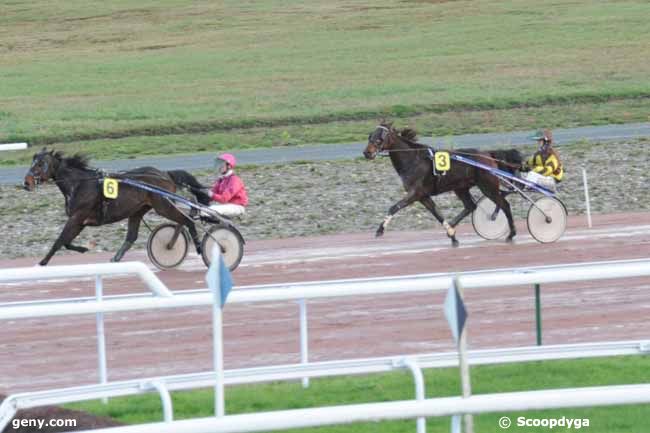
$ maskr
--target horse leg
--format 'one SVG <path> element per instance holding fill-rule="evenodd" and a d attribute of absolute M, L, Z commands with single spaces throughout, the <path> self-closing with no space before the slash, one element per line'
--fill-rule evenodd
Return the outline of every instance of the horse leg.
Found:
<path fill-rule="evenodd" d="M 455 193 L 459 199 L 463 202 L 464 208 L 451 222 L 450 225 L 452 228 L 457 226 L 461 221 L 475 210 L 476 206 L 470 193 L 468 189 L 463 189 L 461 190 L 456 190 Z"/>
<path fill-rule="evenodd" d="M 388 213 L 378 228 L 375 235 L 377 237 L 381 237 L 384 233 L 385 229 L 388 225 L 395 214 L 400 210 L 410 205 L 418 199 L 416 195 L 411 194 L 399 201 L 389 208 Z"/>
<path fill-rule="evenodd" d="M 438 211 L 433 200 L 429 197 L 426 197 L 419 200 L 445 228 L 447 231 L 447 235 L 451 238 L 453 247 L 458 247 L 459 243 L 455 237 L 455 231 L 453 228 Z"/>
<path fill-rule="evenodd" d="M 492 221 L 496 221 L 498 214 L 500 210 L 499 206 L 496 206 L 496 207 L 493 213 L 491 214 L 490 219 Z"/>
<path fill-rule="evenodd" d="M 196 229 L 196 225 L 193 221 L 186 219 L 185 224 L 188 228 L 188 230 L 192 239 L 194 243 L 197 254 L 200 255 L 202 254 L 201 245 L 201 241 L 198 235 L 198 233 Z"/>
<path fill-rule="evenodd" d="M 197 254 L 200 255 L 202 254 L 201 241 L 198 234 L 195 223 L 187 218 L 183 216 L 182 221 L 173 220 L 181 226 L 185 226 L 187 227 L 195 247 Z"/>
<path fill-rule="evenodd" d="M 455 237 L 455 232 L 453 232 L 453 228 L 451 226 L 440 213 L 439 213 L 435 204 L 431 197 L 428 196 L 420 199 L 420 203 L 427 208 L 430 212 L 447 230 L 448 237 L 452 238 L 452 244 L 454 247 L 458 246 L 458 242 Z"/>
<path fill-rule="evenodd" d="M 496 221 L 498 214 L 500 210 L 499 206 L 496 206 L 496 207 L 490 218 L 492 222 L 493 221 Z M 509 191 L 501 191 L 501 194 L 504 199 L 510 194 L 513 192 Z"/>
<path fill-rule="evenodd" d="M 492 188 L 487 185 L 479 183 L 479 187 L 485 196 L 494 202 L 497 206 L 495 211 L 497 214 L 499 210 L 503 210 L 507 218 L 509 226 L 510 233 L 506 239 L 506 242 L 512 242 L 514 237 L 516 234 L 516 229 L 515 227 L 511 209 L 509 202 L 505 198 L 505 196 L 500 193 L 497 181 L 496 187 Z"/>
<path fill-rule="evenodd" d="M 46 266 L 54 254 L 63 246 L 70 246 L 72 241 L 78 236 L 85 226 L 80 221 L 85 220 L 82 218 L 74 217 L 70 217 L 66 223 L 62 231 L 46 256 L 38 264 L 42 266 Z"/>
<path fill-rule="evenodd" d="M 439 223 L 443 224 L 444 220 L 444 218 L 439 212 L 433 200 L 429 196 L 425 196 L 427 197 L 424 197 L 419 200 L 422 205 L 437 219 Z"/>
<path fill-rule="evenodd" d="M 77 246 L 70 243 L 64 245 L 64 246 L 66 249 L 82 253 L 84 253 L 88 251 L 88 248 L 80 246 Z"/>
<path fill-rule="evenodd" d="M 131 247 L 138 237 L 140 223 L 143 217 L 150 209 L 149 207 L 145 207 L 140 210 L 134 214 L 129 217 L 128 224 L 128 228 L 127 235 L 125 240 L 114 256 L 111 260 L 111 262 L 118 262 L 122 259 L 124 255 Z"/>
<path fill-rule="evenodd" d="M 197 254 L 201 255 L 201 241 L 197 232 L 195 223 L 171 204 L 165 201 L 161 201 L 160 203 L 155 203 L 154 208 L 158 214 L 180 225 L 186 226 L 194 243 Z"/>
<path fill-rule="evenodd" d="M 458 247 L 459 243 L 455 236 L 456 232 L 455 228 L 461 221 L 475 210 L 476 206 L 470 193 L 468 188 L 460 189 L 454 191 L 458 198 L 463 202 L 464 208 L 460 213 L 449 222 L 443 219 L 442 223 L 447 232 L 447 235 L 451 240 L 453 247 Z"/>

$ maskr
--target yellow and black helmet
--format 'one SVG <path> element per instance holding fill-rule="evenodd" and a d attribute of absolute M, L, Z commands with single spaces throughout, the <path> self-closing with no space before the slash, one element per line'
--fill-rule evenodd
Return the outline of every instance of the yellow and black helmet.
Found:
<path fill-rule="evenodd" d="M 553 139 L 552 137 L 552 133 L 550 129 L 546 129 L 542 130 L 538 130 L 529 138 L 535 141 L 539 141 L 542 140 L 547 143 L 552 143 Z"/>

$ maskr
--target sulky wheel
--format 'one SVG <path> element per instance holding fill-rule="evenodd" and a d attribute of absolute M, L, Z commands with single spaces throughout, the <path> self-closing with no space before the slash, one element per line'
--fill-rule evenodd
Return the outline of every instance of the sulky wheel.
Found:
<path fill-rule="evenodd" d="M 562 236 L 566 228 L 567 220 L 567 212 L 565 207 L 561 201 L 552 197 L 542 197 L 533 204 L 529 209 L 527 219 L 528 229 L 533 238 L 542 243 L 549 243 L 554 242 Z"/>
<path fill-rule="evenodd" d="M 147 253 L 150 260 L 157 268 L 164 270 L 171 269 L 181 264 L 187 255 L 190 241 L 187 231 L 182 227 L 169 223 L 165 223 L 158 226 L 154 229 L 149 237 L 147 244 Z"/>
<path fill-rule="evenodd" d="M 202 257 L 205 265 L 209 267 L 211 262 L 213 250 L 217 245 L 221 247 L 221 252 L 223 256 L 225 265 L 233 272 L 241 261 L 244 251 L 244 241 L 240 233 L 233 228 L 221 225 L 215 225 L 209 229 L 203 238 L 202 243 Z"/>
<path fill-rule="evenodd" d="M 493 240 L 503 237 L 510 232 L 507 219 L 504 212 L 500 210 L 495 216 L 496 204 L 485 196 L 480 198 L 476 204 L 476 208 L 472 214 L 472 224 L 476 233 L 483 238 L 487 240 Z"/>

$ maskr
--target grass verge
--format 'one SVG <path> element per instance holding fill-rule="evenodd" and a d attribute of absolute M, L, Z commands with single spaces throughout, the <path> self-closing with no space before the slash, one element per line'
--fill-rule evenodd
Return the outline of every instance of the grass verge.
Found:
<path fill-rule="evenodd" d="M 247 129 L 234 129 L 201 133 L 175 134 L 156 136 L 148 135 L 98 139 L 57 143 L 51 147 L 70 153 L 85 152 L 101 160 L 140 158 L 153 156 L 249 149 L 256 148 L 304 145 L 312 143 L 338 143 L 363 141 L 376 123 L 377 119 L 307 124 L 290 124 L 282 126 L 254 127 Z M 552 128 L 639 122 L 650 122 L 650 98 L 616 100 L 599 103 L 559 105 L 493 110 L 452 111 L 414 115 L 402 119 L 395 117 L 400 126 L 414 126 L 422 136 L 441 136 L 471 133 L 498 132 L 539 128 L 543 126 Z M 8 151 L 0 153 L 0 166 L 27 165 L 36 149 L 32 147 L 23 151 Z"/>
<path fill-rule="evenodd" d="M 412 399 L 414 391 L 411 375 L 405 371 L 390 374 L 313 380 L 310 389 L 302 389 L 299 383 L 277 383 L 231 387 L 226 389 L 227 414 L 302 408 L 321 406 Z M 471 369 L 473 393 L 477 394 L 561 388 L 642 383 L 650 381 L 649 360 L 645 357 L 619 357 L 583 360 L 536 362 L 520 364 L 475 367 Z M 538 411 L 483 415 L 475 417 L 477 431 L 492 432 L 499 431 L 497 421 L 505 414 L 515 421 L 517 417 L 589 419 L 589 426 L 585 431 L 603 433 L 624 433 L 645 431 L 650 428 L 650 407 L 646 405 Z M 127 423 L 157 422 L 162 419 L 160 400 L 155 394 L 125 398 L 113 399 L 105 406 L 98 402 L 90 402 L 68 405 L 72 408 L 89 411 L 98 415 L 108 416 Z M 176 419 L 212 416 L 213 412 L 213 389 L 173 393 L 173 399 Z M 425 370 L 427 398 L 459 395 L 460 387 L 457 368 Z M 360 424 L 312 429 L 291 430 L 296 432 L 377 433 L 388 432 L 392 433 L 413 432 L 414 421 L 404 421 Z M 449 418 L 432 418 L 427 421 L 429 432 L 449 432 Z M 536 432 L 549 431 L 544 428 L 519 428 L 513 425 L 508 431 L 517 432 Z M 570 431 L 558 427 L 555 431 Z"/>

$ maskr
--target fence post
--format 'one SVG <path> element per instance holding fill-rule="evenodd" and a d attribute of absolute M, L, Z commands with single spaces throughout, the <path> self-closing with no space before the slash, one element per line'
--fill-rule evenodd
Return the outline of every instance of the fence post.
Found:
<path fill-rule="evenodd" d="M 220 271 L 220 265 L 221 255 L 220 248 L 213 248 L 212 261 L 207 276 L 208 283 L 213 295 L 212 312 L 213 310 L 213 356 L 214 370 L 216 378 L 214 393 L 215 403 L 215 416 L 220 417 L 225 416 L 224 379 L 223 340 L 223 328 L 221 298 Z"/>
<path fill-rule="evenodd" d="M 99 311 L 96 315 L 97 345 L 98 353 L 98 365 L 100 384 L 107 384 L 107 371 L 106 348 L 104 324 L 104 314 Z M 101 276 L 97 275 L 95 278 L 96 298 L 97 302 L 102 302 L 103 296 L 103 282 Z M 108 404 L 108 398 L 105 397 L 101 399 L 104 404 Z"/>
<path fill-rule="evenodd" d="M 403 362 L 404 366 L 408 368 L 411 372 L 413 376 L 415 385 L 415 397 L 417 401 L 422 401 L 426 398 L 425 395 L 425 387 L 423 374 L 421 369 L 416 360 L 407 358 Z M 418 417 L 416 423 L 416 429 L 417 433 L 426 433 L 426 417 Z"/>
<path fill-rule="evenodd" d="M 152 387 L 159 393 L 161 400 L 163 412 L 163 418 L 165 423 L 173 422 L 173 405 L 171 397 L 165 383 L 161 381 L 154 381 L 148 386 Z"/>
<path fill-rule="evenodd" d="M 534 284 L 535 292 L 535 298 L 536 320 L 536 341 L 538 346 L 542 346 L 542 327 L 541 304 L 541 293 L 539 284 Z"/>
<path fill-rule="evenodd" d="M 459 338 L 459 342 L 458 346 L 459 350 L 459 359 L 461 375 L 463 399 L 471 397 L 471 379 L 466 352 L 467 352 L 467 327 L 465 326 L 461 331 Z M 466 433 L 474 433 L 473 415 L 469 414 L 463 416 Z M 462 300 L 463 298 L 463 288 L 457 275 L 453 280 L 453 282 Z"/>
<path fill-rule="evenodd" d="M 308 364 L 308 337 L 307 314 L 307 308 L 305 299 L 301 299 L 299 302 L 300 310 L 300 342 L 301 360 L 301 364 L 305 365 Z M 309 388 L 309 378 L 305 376 L 302 380 L 302 384 L 303 388 Z"/>
<path fill-rule="evenodd" d="M 587 218 L 588 224 L 588 228 L 592 228 L 592 223 L 590 207 L 590 201 L 588 183 L 586 170 L 583 166 L 582 168 L 582 172 L 584 192 L 586 207 Z"/>
<path fill-rule="evenodd" d="M 451 417 L 451 421 L 450 432 L 452 433 L 462 433 L 462 419 L 460 415 L 455 415 Z"/>

